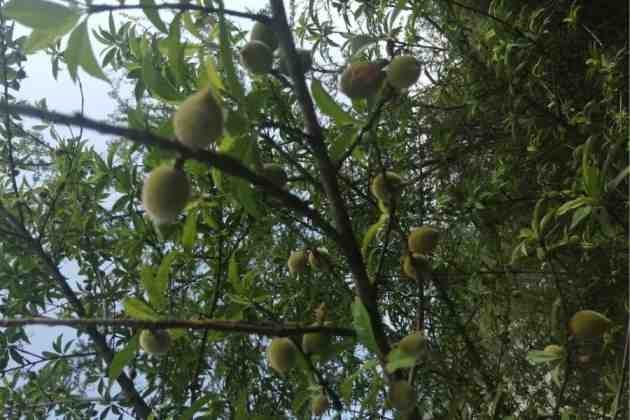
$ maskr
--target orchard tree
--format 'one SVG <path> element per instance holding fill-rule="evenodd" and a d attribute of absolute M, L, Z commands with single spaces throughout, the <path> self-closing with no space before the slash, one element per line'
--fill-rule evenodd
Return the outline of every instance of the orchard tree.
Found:
<path fill-rule="evenodd" d="M 5 418 L 275 419 L 317 417 L 359 419 L 619 419 L 627 416 L 628 336 L 628 5 L 581 1 L 327 1 L 256 3 L 260 10 L 228 9 L 222 0 L 116 2 L 13 0 L 1 2 L 2 127 L 0 220 L 1 250 L 0 399 Z M 97 121 L 82 113 L 64 114 L 47 109 L 45 101 L 18 102 L 13 95 L 28 78 L 27 53 L 48 53 L 54 77 L 65 71 L 77 83 L 83 74 L 110 82 L 119 106 L 111 121 Z M 28 325 L 72 326 L 77 336 L 58 335 L 46 351 L 29 345 Z M 94 151 L 94 131 L 111 139 L 104 154 Z M 14 38 L 14 21 L 32 29 L 29 36 Z M 95 28 L 90 17 L 109 15 L 107 26 Z M 81 128 L 66 137 L 57 128 L 63 125 Z M 78 266 L 78 279 L 67 274 L 68 265 Z M 21 115 L 41 120 L 29 128 Z"/>

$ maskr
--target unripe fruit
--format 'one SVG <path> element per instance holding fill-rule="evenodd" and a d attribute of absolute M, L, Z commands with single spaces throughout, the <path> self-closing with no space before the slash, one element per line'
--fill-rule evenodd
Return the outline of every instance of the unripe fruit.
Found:
<path fill-rule="evenodd" d="M 328 347 L 330 343 L 330 338 L 328 334 L 320 332 L 314 332 L 312 333 L 304 333 L 302 340 L 302 349 L 305 354 L 310 354 L 321 353 L 325 351 Z M 316 326 L 319 324 L 315 324 L 312 326 Z"/>
<path fill-rule="evenodd" d="M 396 201 L 400 196 L 403 184 L 403 179 L 397 174 L 391 171 L 386 171 L 384 177 L 382 172 L 373 179 L 370 188 L 371 193 L 379 200 L 386 204 L 390 204 Z"/>
<path fill-rule="evenodd" d="M 269 364 L 275 371 L 282 375 L 287 373 L 295 364 L 297 357 L 297 352 L 295 347 L 291 340 L 283 337 L 284 338 L 274 338 L 271 342 L 267 349 L 267 356 Z"/>
<path fill-rule="evenodd" d="M 433 227 L 427 226 L 422 226 L 412 230 L 408 238 L 408 244 L 409 250 L 412 254 L 427 255 L 432 254 L 437 244 L 439 237 L 439 231 Z"/>
<path fill-rule="evenodd" d="M 186 175 L 183 171 L 166 165 L 161 165 L 150 172 L 144 182 L 142 193 L 142 199 L 143 205 L 150 218 L 157 224 L 170 223 L 174 222 L 179 214 L 185 207 L 190 197 L 191 189 L 190 184 Z"/>
<path fill-rule="evenodd" d="M 332 260 L 329 253 L 327 249 L 323 247 L 319 247 L 309 253 L 308 261 L 312 269 L 327 272 L 332 270 L 333 266 Z"/>
<path fill-rule="evenodd" d="M 420 64 L 416 58 L 411 56 L 396 56 L 389 65 L 387 71 L 387 80 L 389 84 L 399 89 L 405 89 L 416 83 L 420 75 L 421 69 Z"/>
<path fill-rule="evenodd" d="M 564 351 L 562 346 L 551 344 L 553 345 L 548 345 L 544 348 L 544 352 L 552 354 L 561 355 L 563 352 Z"/>
<path fill-rule="evenodd" d="M 422 332 L 418 331 L 407 336 L 402 339 L 399 343 L 399 349 L 403 352 L 409 355 L 417 357 L 421 355 L 425 351 L 427 342 L 426 338 Z"/>
<path fill-rule="evenodd" d="M 271 71 L 273 62 L 273 56 L 272 51 L 265 43 L 258 41 L 250 41 L 241 49 L 240 54 L 241 62 L 244 67 L 248 69 L 248 71 L 254 74 L 266 74 Z"/>
<path fill-rule="evenodd" d="M 221 107 L 219 102 L 210 89 L 206 88 L 188 97 L 185 101 L 181 103 L 176 112 L 173 119 L 173 124 L 175 133 L 178 140 L 185 145 L 193 149 L 204 149 L 217 140 L 223 134 L 223 116 Z"/>
<path fill-rule="evenodd" d="M 325 395 L 322 394 L 311 400 L 311 411 L 312 415 L 316 417 L 324 414 L 329 408 L 329 401 Z"/>
<path fill-rule="evenodd" d="M 385 77 L 385 72 L 382 71 L 382 65 L 379 63 L 352 63 L 346 67 L 341 76 L 339 83 L 339 87 L 342 93 L 352 99 L 366 98 L 377 93 Z"/>
<path fill-rule="evenodd" d="M 403 272 L 408 278 L 413 280 L 417 280 L 418 274 L 416 267 L 425 270 L 429 270 L 430 266 L 427 260 L 422 256 L 418 255 L 414 256 L 406 255 L 403 258 Z"/>
<path fill-rule="evenodd" d="M 256 22 L 252 28 L 250 35 L 250 41 L 258 41 L 263 43 L 267 45 L 272 52 L 278 47 L 278 41 L 272 28 L 269 26 L 260 22 Z"/>
<path fill-rule="evenodd" d="M 312 65 L 312 55 L 310 50 L 302 49 L 296 49 L 302 68 L 303 74 L 307 73 L 311 69 Z M 281 73 L 288 75 L 289 74 L 288 61 L 287 63 L 286 53 L 281 52 L 279 57 L 279 61 L 278 68 Z"/>
<path fill-rule="evenodd" d="M 301 273 L 305 271 L 307 266 L 308 258 L 305 251 L 295 251 L 291 253 L 291 254 L 288 260 L 288 267 L 291 274 Z"/>
<path fill-rule="evenodd" d="M 166 353 L 170 347 L 171 341 L 171 337 L 167 331 L 157 329 L 159 330 L 143 330 L 140 335 L 140 340 L 139 338 L 140 345 L 143 350 L 148 353 L 157 355 Z"/>
<path fill-rule="evenodd" d="M 415 397 L 413 388 L 404 380 L 398 380 L 390 384 L 389 396 L 389 400 L 392 406 L 393 407 L 403 412 L 407 411 L 414 407 L 415 403 Z"/>
<path fill-rule="evenodd" d="M 270 163 L 268 164 L 264 164 L 260 172 L 261 175 L 267 178 L 276 185 L 281 188 L 285 186 L 287 182 L 287 175 L 282 166 L 274 163 Z"/>
<path fill-rule="evenodd" d="M 590 310 L 584 310 L 576 313 L 569 322 L 569 328 L 572 335 L 582 338 L 591 337 L 596 337 L 601 335 L 611 326 L 612 321 L 600 313 Z"/>

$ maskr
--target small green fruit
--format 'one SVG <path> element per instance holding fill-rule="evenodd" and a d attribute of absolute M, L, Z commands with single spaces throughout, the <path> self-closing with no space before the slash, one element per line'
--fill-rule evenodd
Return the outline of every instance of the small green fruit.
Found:
<path fill-rule="evenodd" d="M 413 254 L 424 255 L 428 255 L 432 254 L 437 244 L 439 237 L 439 231 L 433 227 L 427 226 L 422 226 L 412 230 L 408 238 L 408 243 L 409 251 Z"/>
<path fill-rule="evenodd" d="M 264 24 L 260 22 L 256 22 L 252 28 L 250 35 L 250 41 L 258 41 L 263 43 L 267 45 L 272 52 L 278 47 L 278 41 L 272 28 L 268 25 Z"/>
<path fill-rule="evenodd" d="M 371 193 L 379 200 L 386 204 L 390 204 L 397 201 L 401 193 L 403 185 L 403 179 L 397 174 L 391 171 L 386 171 L 384 177 L 382 172 L 373 179 L 370 188 Z"/>
<path fill-rule="evenodd" d="M 273 62 L 273 56 L 272 51 L 265 43 L 258 41 L 250 41 L 240 51 L 241 64 L 253 74 L 266 74 L 271 71 Z"/>
<path fill-rule="evenodd" d="M 274 338 L 271 342 L 267 349 L 267 356 L 269 364 L 276 372 L 283 375 L 287 373 L 295 364 L 297 357 L 297 351 L 291 339 L 282 337 L 284 338 Z"/>
<path fill-rule="evenodd" d="M 396 56 L 389 65 L 387 71 L 387 80 L 389 84 L 399 89 L 405 89 L 416 83 L 420 75 L 421 69 L 420 64 L 416 58 L 411 56 Z"/>
<path fill-rule="evenodd" d="M 551 344 L 553 345 L 548 345 L 544 348 L 544 352 L 552 354 L 561 355 L 564 351 L 563 347 L 558 345 L 555 345 Z"/>
<path fill-rule="evenodd" d="M 331 271 L 333 267 L 333 263 L 329 253 L 327 249 L 323 247 L 319 247 L 309 253 L 308 261 L 312 269 L 319 271 L 327 272 Z"/>
<path fill-rule="evenodd" d="M 403 412 L 407 411 L 413 408 L 415 404 L 415 397 L 413 388 L 404 380 L 398 380 L 390 384 L 389 399 L 391 404 L 394 408 Z"/>
<path fill-rule="evenodd" d="M 421 355 L 426 349 L 427 344 L 427 340 L 422 332 L 418 331 L 407 336 L 402 339 L 399 343 L 399 349 L 406 354 L 411 355 L 417 357 Z"/>
<path fill-rule="evenodd" d="M 190 96 L 180 104 L 174 116 L 173 121 L 174 130 L 177 138 L 181 143 L 193 149 L 204 149 L 217 140 L 223 133 L 223 113 L 219 102 L 209 88 L 205 88 Z"/>
<path fill-rule="evenodd" d="M 325 395 L 322 394 L 311 400 L 311 412 L 314 417 L 321 416 L 329 409 L 329 401 Z"/>
<path fill-rule="evenodd" d="M 295 251 L 291 253 L 291 254 L 288 260 L 288 267 L 291 274 L 301 273 L 305 271 L 307 266 L 308 260 L 307 255 L 305 251 Z"/>
<path fill-rule="evenodd" d="M 161 354 L 167 353 L 171 343 L 171 337 L 167 331 L 157 329 L 159 330 L 143 330 L 140 335 L 140 339 L 139 340 L 141 348 L 146 352 L 150 354 L 160 355 Z"/>
<path fill-rule="evenodd" d="M 590 310 L 584 310 L 576 313 L 569 322 L 569 330 L 573 336 L 583 338 L 591 337 L 596 337 L 601 335 L 608 330 L 612 323 L 612 321 L 600 313 Z"/>
<path fill-rule="evenodd" d="M 385 78 L 385 72 L 382 71 L 382 64 L 373 62 L 363 63 L 353 63 L 348 65 L 342 73 L 339 83 L 339 87 L 342 93 L 352 99 L 357 99 L 366 98 L 378 92 Z"/>
<path fill-rule="evenodd" d="M 287 182 L 288 178 L 286 173 L 281 165 L 272 163 L 263 164 L 260 174 L 267 178 L 276 185 L 281 188 L 285 186 Z"/>
<path fill-rule="evenodd" d="M 427 270 L 431 269 L 429 263 L 423 256 L 419 255 L 412 256 L 410 255 L 405 255 L 403 258 L 403 272 L 409 279 L 413 280 L 417 280 L 418 275 L 417 268 Z"/>
<path fill-rule="evenodd" d="M 174 222 L 179 214 L 185 207 L 190 197 L 191 189 L 190 184 L 186 175 L 183 171 L 166 165 L 162 165 L 151 171 L 145 180 L 142 191 L 142 199 L 143 205 L 149 216 L 155 223 L 159 224 L 170 223 Z"/>
<path fill-rule="evenodd" d="M 304 74 L 311 70 L 312 66 L 312 55 L 310 50 L 302 49 L 296 49 L 302 68 L 303 74 Z M 287 59 L 285 53 L 281 51 L 279 58 L 278 70 L 282 73 L 288 76 L 289 72 Z"/>
<path fill-rule="evenodd" d="M 303 335 L 302 342 L 302 349 L 305 354 L 313 354 L 318 353 L 320 354 L 326 351 L 330 343 L 330 338 L 328 334 L 319 332 L 312 333 L 307 333 Z M 312 325 L 317 327 L 317 324 Z"/>

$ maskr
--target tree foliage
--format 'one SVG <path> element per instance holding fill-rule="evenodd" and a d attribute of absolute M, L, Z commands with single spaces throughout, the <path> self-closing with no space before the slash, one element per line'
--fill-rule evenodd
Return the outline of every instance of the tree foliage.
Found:
<path fill-rule="evenodd" d="M 594 419 L 627 417 L 628 313 L 628 5 L 580 1 L 412 1 L 288 2 L 271 0 L 262 11 L 230 10 L 222 1 L 162 2 L 147 0 L 114 4 L 13 0 L 2 5 L 0 78 L 3 82 L 0 219 L 1 325 L 7 327 L 0 332 L 1 406 L 6 418 L 66 418 L 243 419 L 310 418 L 313 401 L 332 418 L 533 419 Z M 86 75 L 113 82 L 120 109 L 110 123 L 94 121 L 82 113 L 66 115 L 47 110 L 45 101 L 18 103 L 13 95 L 28 78 L 25 55 L 39 51 L 50 55 L 54 77 L 66 70 L 74 81 Z M 220 102 L 226 124 L 221 138 L 207 150 L 194 150 L 176 142 L 172 116 L 184 99 L 208 87 Z M 142 185 L 148 173 L 163 164 L 183 169 L 192 185 L 192 198 L 174 224 L 153 224 L 141 205 Z M 349 99 L 340 92 L 339 80 L 348 63 L 371 62 L 374 79 L 396 55 L 415 56 L 422 68 L 421 80 L 407 91 L 385 85 L 366 99 Z M 270 26 L 279 42 L 271 74 L 251 75 L 238 60 L 253 22 Z M 575 338 L 568 327 L 575 312 L 593 310 L 611 320 L 604 335 Z M 289 337 L 296 349 L 293 369 L 281 375 L 270 367 L 266 350 L 273 337 Z M 32 348 L 26 327 L 33 323 L 73 326 L 77 336 L 58 335 L 46 350 Z M 424 224 L 440 234 L 435 251 L 410 258 L 408 232 Z M 167 328 L 171 344 L 166 355 L 149 354 L 141 349 L 141 330 Z M 95 152 L 91 129 L 110 136 L 105 154 Z M 310 333 L 321 352 L 303 352 L 302 335 Z M 263 170 L 272 164 L 286 172 L 286 185 Z M 89 17 L 107 12 L 109 24 L 94 29 Z M 14 21 L 32 29 L 30 36 L 14 38 Z M 417 332 L 411 354 L 397 342 Z M 305 259 L 288 270 L 288 257 L 301 250 Z M 58 129 L 64 124 L 82 127 L 68 136 Z M 373 179 L 380 177 L 382 194 L 374 195 Z M 42 120 L 30 128 L 20 115 Z"/>

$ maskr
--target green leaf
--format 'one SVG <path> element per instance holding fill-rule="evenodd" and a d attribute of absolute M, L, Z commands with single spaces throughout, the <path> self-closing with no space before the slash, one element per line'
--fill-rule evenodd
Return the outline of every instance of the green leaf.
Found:
<path fill-rule="evenodd" d="M 232 57 L 232 49 L 230 37 L 230 32 L 223 12 L 224 8 L 224 4 L 223 0 L 218 0 L 219 8 L 221 11 L 219 14 L 220 46 L 219 50 L 221 62 L 227 77 L 227 84 L 231 93 L 239 103 L 244 101 L 244 90 L 237 75 L 236 69 Z"/>
<path fill-rule="evenodd" d="M 206 404 L 212 400 L 214 394 L 209 394 L 204 397 L 197 400 L 178 417 L 181 420 L 192 420 L 195 413 L 201 410 Z"/>
<path fill-rule="evenodd" d="M 163 33 L 168 33 L 168 29 L 164 23 L 161 19 L 158 11 L 155 7 L 155 2 L 152 0 L 140 0 L 140 4 L 143 8 L 144 13 L 152 24 Z"/>
<path fill-rule="evenodd" d="M 404 352 L 397 348 L 394 348 L 388 353 L 387 358 L 386 370 L 388 373 L 392 373 L 399 369 L 410 368 L 414 366 L 417 362 L 417 358 Z"/>
<path fill-rule="evenodd" d="M 150 303 L 155 307 L 159 309 L 163 307 L 166 303 L 166 297 L 170 275 L 171 266 L 177 255 L 176 251 L 172 251 L 164 257 L 161 263 L 152 285 L 153 293 L 150 293 Z"/>
<path fill-rule="evenodd" d="M 24 47 L 26 53 L 31 54 L 47 47 L 53 44 L 74 27 L 80 15 L 76 15 L 75 19 L 66 19 L 54 27 L 45 29 L 34 29 L 25 42 Z"/>
<path fill-rule="evenodd" d="M 183 230 L 182 235 L 182 244 L 184 249 L 187 254 L 190 254 L 194 246 L 195 240 L 197 236 L 197 227 L 198 211 L 189 211 L 186 220 Z"/>
<path fill-rule="evenodd" d="M 174 101 L 181 98 L 180 96 L 170 82 L 162 75 L 161 71 L 154 63 L 153 48 L 146 48 L 143 55 L 142 66 L 142 79 L 148 90 L 155 96 L 168 101 Z"/>
<path fill-rule="evenodd" d="M 334 100 L 326 91 L 319 80 L 315 79 L 311 82 L 311 91 L 315 102 L 322 112 L 332 118 L 338 125 L 350 124 L 354 124 L 354 121 L 350 114 L 343 110 L 341 106 L 334 101 Z"/>
<path fill-rule="evenodd" d="M 608 189 L 611 190 L 615 189 L 622 180 L 630 175 L 630 166 L 629 166 L 624 169 L 612 180 L 608 183 Z"/>
<path fill-rule="evenodd" d="M 125 313 L 132 318 L 140 320 L 147 320 L 151 321 L 159 319 L 158 315 L 148 304 L 141 300 L 137 298 L 124 298 L 122 303 Z"/>
<path fill-rule="evenodd" d="M 178 14 L 172 21 L 170 25 L 168 37 L 166 41 L 169 66 L 173 73 L 178 84 L 182 85 L 185 84 L 186 78 L 185 49 L 185 44 L 181 44 L 181 14 Z"/>
<path fill-rule="evenodd" d="M 74 29 L 70 36 L 67 47 L 64 53 L 69 72 L 73 81 L 76 81 L 77 74 L 77 70 L 79 66 L 85 71 L 92 76 L 103 80 L 109 82 L 96 60 L 89 38 L 86 19 L 81 24 Z"/>
<path fill-rule="evenodd" d="M 352 305 L 353 325 L 356 331 L 358 340 L 370 351 L 377 354 L 377 347 L 368 311 L 363 304 L 357 295 Z"/>
<path fill-rule="evenodd" d="M 108 377 L 112 380 L 116 380 L 121 373 L 123 369 L 134 357 L 139 346 L 139 334 L 135 334 L 129 341 L 123 349 L 115 354 L 113 359 L 109 367 L 108 372 Z"/>
<path fill-rule="evenodd" d="M 359 127 L 352 125 L 354 126 L 346 126 L 341 129 L 339 134 L 332 140 L 330 149 L 329 153 L 332 160 L 336 162 L 343 157 L 347 150 L 354 142 L 359 130 Z M 355 147 L 355 151 L 357 150 Z"/>
<path fill-rule="evenodd" d="M 235 291 L 239 294 L 244 294 L 244 291 L 241 285 L 239 270 L 239 266 L 238 259 L 234 253 L 230 258 L 228 265 L 228 279 L 234 288 Z"/>
<path fill-rule="evenodd" d="M 389 219 L 389 213 L 382 213 L 377 222 L 370 226 L 364 236 L 362 243 L 362 253 L 365 258 L 365 254 L 366 255 L 369 245 L 375 237 L 378 232 L 385 226 Z"/>
<path fill-rule="evenodd" d="M 591 214 L 592 210 L 592 208 L 590 205 L 586 205 L 579 208 L 574 212 L 570 226 L 570 230 L 574 229 L 584 218 Z"/>
<path fill-rule="evenodd" d="M 71 8 L 52 2 L 41 0 L 11 0 L 3 7 L 2 12 L 6 18 L 12 19 L 25 26 L 35 29 L 47 31 L 57 31 L 61 28 L 72 28 L 78 20 L 80 16 L 80 12 L 75 8 Z"/>
<path fill-rule="evenodd" d="M 592 204 L 593 200 L 589 197 L 582 196 L 578 198 L 565 203 L 558 208 L 556 214 L 559 216 L 561 216 L 569 211 L 587 204 Z"/>
<path fill-rule="evenodd" d="M 562 353 L 548 352 L 538 350 L 534 350 L 527 353 L 527 359 L 530 363 L 535 364 L 545 363 L 553 361 L 562 359 L 564 356 Z"/>

